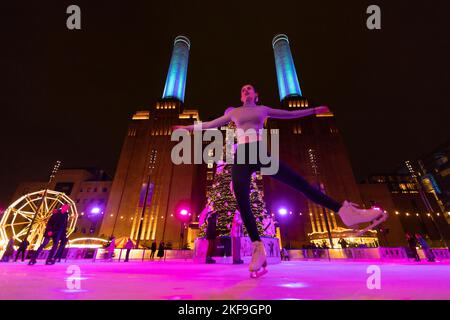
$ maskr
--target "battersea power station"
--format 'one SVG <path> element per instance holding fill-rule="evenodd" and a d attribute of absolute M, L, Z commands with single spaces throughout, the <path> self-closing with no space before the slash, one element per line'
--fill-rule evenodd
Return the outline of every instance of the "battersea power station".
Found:
<path fill-rule="evenodd" d="M 172 54 L 162 97 L 146 110 L 139 110 L 132 116 L 122 148 L 102 223 L 98 234 L 120 237 L 129 237 L 141 243 L 147 243 L 153 240 L 171 243 L 176 247 L 183 242 L 191 244 L 198 232 L 198 217 L 206 202 L 206 193 L 214 177 L 216 163 L 174 165 L 171 160 L 171 149 L 177 142 L 171 141 L 172 126 L 191 124 L 201 120 L 199 112 L 184 105 L 185 92 L 191 43 L 187 37 L 177 36 L 174 41 Z M 280 157 L 313 184 L 340 201 L 347 199 L 357 203 L 364 203 L 354 176 L 343 140 L 335 123 L 334 114 L 329 114 L 292 120 L 267 120 L 266 128 L 279 135 L 280 147 Z M 272 179 L 264 177 L 261 181 L 267 208 L 277 222 L 278 233 L 284 246 L 299 247 L 311 241 L 337 241 L 343 237 L 352 237 L 352 230 L 345 229 L 334 213 L 323 209 L 308 200 L 295 190 Z M 308 100 L 302 93 L 287 35 L 279 34 L 272 41 L 280 100 L 278 108 L 292 110 L 310 107 Z M 176 215 L 181 206 L 188 208 L 190 219 L 188 223 L 180 223 Z M 375 231 L 360 239 L 366 241 L 378 241 Z M 392 230 L 400 227 L 397 220 L 387 222 Z M 281 207 L 286 216 L 278 217 Z M 401 240 L 391 239 L 391 243 Z M 385 209 L 390 204 L 383 204 Z"/>

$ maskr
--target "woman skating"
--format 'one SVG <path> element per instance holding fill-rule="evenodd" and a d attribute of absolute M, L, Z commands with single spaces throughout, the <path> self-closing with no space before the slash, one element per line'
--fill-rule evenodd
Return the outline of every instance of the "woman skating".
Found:
<path fill-rule="evenodd" d="M 217 119 L 202 123 L 201 129 L 217 128 L 232 121 L 236 124 L 238 145 L 232 170 L 232 178 L 235 195 L 241 216 L 252 243 L 252 257 L 249 267 L 252 277 L 257 277 L 261 268 L 265 268 L 267 264 L 264 246 L 260 238 L 250 204 L 250 184 L 252 172 L 261 170 L 264 166 L 258 158 L 255 163 L 249 159 L 250 151 L 258 150 L 263 137 L 257 133 L 263 128 L 266 118 L 291 119 L 304 117 L 317 114 L 329 113 L 329 109 L 325 107 L 319 107 L 303 110 L 290 111 L 270 108 L 266 106 L 257 105 L 258 99 L 258 94 L 252 85 L 244 85 L 241 90 L 241 100 L 243 104 L 241 107 L 226 109 L 225 114 Z M 303 178 L 280 160 L 278 172 L 271 177 L 287 184 L 303 193 L 306 197 L 317 204 L 336 212 L 347 227 L 367 222 L 372 222 L 369 227 L 373 227 L 386 220 L 387 216 L 383 211 L 375 209 L 360 209 L 350 202 L 339 203 L 312 186 Z M 181 129 L 194 130 L 194 125 L 188 126 L 177 126 L 173 129 Z M 237 154 L 245 154 L 245 162 L 237 161 Z M 253 135 L 242 134 L 249 130 L 257 132 Z"/>

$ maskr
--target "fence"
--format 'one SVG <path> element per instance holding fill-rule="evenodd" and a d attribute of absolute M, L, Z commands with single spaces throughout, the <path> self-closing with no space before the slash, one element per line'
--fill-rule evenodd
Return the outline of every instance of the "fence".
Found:
<path fill-rule="evenodd" d="M 337 260 L 341 259 L 360 260 L 374 260 L 378 259 L 383 260 L 406 260 L 413 259 L 413 257 L 405 247 L 380 247 L 378 248 L 357 248 L 335 249 L 313 249 L 289 250 L 289 259 L 294 260 Z M 450 259 L 450 251 L 445 248 L 436 248 L 431 250 L 437 260 L 445 260 Z M 418 250 L 419 256 L 424 259 L 426 256 L 423 250 Z"/>

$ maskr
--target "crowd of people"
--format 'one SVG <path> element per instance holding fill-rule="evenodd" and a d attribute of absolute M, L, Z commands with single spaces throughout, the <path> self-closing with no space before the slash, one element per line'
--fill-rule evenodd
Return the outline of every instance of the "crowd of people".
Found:
<path fill-rule="evenodd" d="M 46 246 L 52 241 L 52 246 L 46 257 L 46 264 L 51 265 L 61 261 L 65 247 L 67 243 L 67 229 L 70 206 L 66 204 L 58 208 L 53 210 L 52 214 L 47 222 L 42 243 L 36 251 L 31 252 L 30 257 L 29 265 L 34 265 Z M 15 254 L 14 263 L 21 257 L 22 262 L 25 260 L 27 251 L 30 244 L 28 238 L 21 241 L 16 252 L 14 247 L 15 239 L 11 238 L 8 243 L 1 260 L 3 262 L 8 262 Z"/>
<path fill-rule="evenodd" d="M 65 205 L 60 208 L 54 210 L 52 215 L 47 223 L 42 243 L 36 251 L 31 251 L 29 255 L 30 259 L 29 264 L 32 265 L 36 263 L 44 248 L 52 241 L 52 246 L 48 253 L 45 264 L 50 265 L 60 262 L 66 245 L 68 240 L 66 235 L 67 231 L 68 215 L 69 207 Z M 206 238 L 208 241 L 208 247 L 205 262 L 209 264 L 217 262 L 213 258 L 215 245 L 216 233 L 217 215 L 212 210 L 210 205 L 207 205 L 200 216 L 199 223 L 202 224 L 206 223 Z M 407 251 L 408 257 L 417 261 L 421 260 L 417 250 L 420 245 L 428 262 L 435 262 L 436 260 L 432 250 L 427 242 L 422 235 L 407 233 L 406 238 L 408 244 Z M 243 235 L 243 222 L 238 211 L 236 211 L 231 228 L 232 250 L 233 264 L 243 264 L 240 254 L 241 249 L 241 238 Z M 23 240 L 19 245 L 16 252 L 14 245 L 15 239 L 11 238 L 7 244 L 3 255 L 0 262 L 8 262 L 12 259 L 16 262 L 20 258 L 23 263 L 30 244 L 28 239 Z M 303 258 L 322 258 L 329 248 L 328 244 L 324 239 L 321 244 L 313 243 L 302 246 Z M 355 248 L 361 248 L 378 247 L 378 242 L 367 244 L 363 243 L 349 242 L 342 237 L 337 244 L 343 249 L 347 256 L 352 256 L 350 249 Z M 150 251 L 150 260 L 155 260 L 155 255 L 160 260 L 165 257 L 165 251 L 169 247 L 162 241 L 158 244 L 154 239 L 152 243 L 148 248 Z M 114 236 L 111 236 L 110 240 L 104 248 L 105 255 L 104 260 L 112 262 L 115 256 L 116 240 Z M 126 251 L 124 262 L 128 262 L 130 258 L 130 253 L 137 245 L 129 238 L 123 247 Z M 281 248 L 281 260 L 289 260 L 289 251 L 285 248 Z"/>

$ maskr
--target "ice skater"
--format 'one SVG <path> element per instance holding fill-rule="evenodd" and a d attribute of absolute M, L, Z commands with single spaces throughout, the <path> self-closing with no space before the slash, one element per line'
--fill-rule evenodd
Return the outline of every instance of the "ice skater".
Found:
<path fill-rule="evenodd" d="M 61 208 L 55 209 L 47 223 L 46 228 L 44 232 L 44 241 L 37 250 L 29 261 L 29 265 L 33 265 L 37 263 L 37 259 L 42 251 L 51 240 L 53 243 L 51 250 L 50 250 L 46 260 L 46 265 L 51 265 L 55 264 L 54 254 L 57 252 L 60 241 L 62 236 L 66 237 L 65 236 L 67 226 L 68 216 L 68 212 L 71 206 L 64 204 Z"/>
<path fill-rule="evenodd" d="M 26 239 L 24 239 L 19 246 L 18 250 L 17 250 L 14 262 L 16 262 L 18 259 L 21 254 L 21 261 L 24 262 L 25 258 L 25 254 L 27 249 L 29 245 L 29 241 Z"/>
<path fill-rule="evenodd" d="M 271 108 L 257 104 L 259 99 L 258 94 L 252 85 L 244 85 L 241 90 L 241 98 L 242 106 L 234 108 L 227 108 L 224 115 L 214 120 L 202 123 L 201 129 L 210 129 L 220 127 L 232 121 L 236 124 L 238 142 L 232 169 L 232 178 L 235 195 L 241 216 L 252 243 L 252 256 L 249 268 L 251 277 L 258 277 L 261 269 L 267 267 L 265 248 L 260 238 L 255 220 L 251 210 L 250 199 L 250 188 L 251 174 L 266 166 L 258 159 L 256 164 L 252 164 L 248 159 L 250 150 L 259 150 L 259 143 L 263 137 L 259 134 L 250 135 L 242 134 L 249 130 L 253 130 L 257 133 L 263 129 L 264 123 L 267 118 L 286 119 L 300 118 L 317 114 L 326 114 L 330 112 L 328 108 L 323 106 L 302 110 L 289 111 Z M 345 225 L 350 227 L 363 223 L 372 223 L 363 230 L 371 229 L 385 220 L 387 216 L 383 211 L 374 209 L 360 209 L 354 204 L 348 201 L 339 203 L 308 183 L 304 178 L 280 161 L 278 172 L 272 176 L 276 179 L 296 189 L 301 192 L 312 201 L 338 214 Z M 246 155 L 246 163 L 237 163 L 237 155 L 242 153 Z M 174 129 L 194 130 L 194 125 L 187 126 L 175 126 Z"/>
<path fill-rule="evenodd" d="M 150 259 L 153 260 L 154 260 L 154 257 L 157 249 L 157 245 L 156 240 L 153 240 L 152 244 L 150 250 L 151 248 L 151 252 Z"/>
<path fill-rule="evenodd" d="M 126 256 L 124 262 L 128 262 L 129 260 L 129 255 L 132 249 L 134 249 L 135 245 L 131 239 L 132 238 L 128 238 L 128 240 L 124 247 L 126 250 Z"/>

